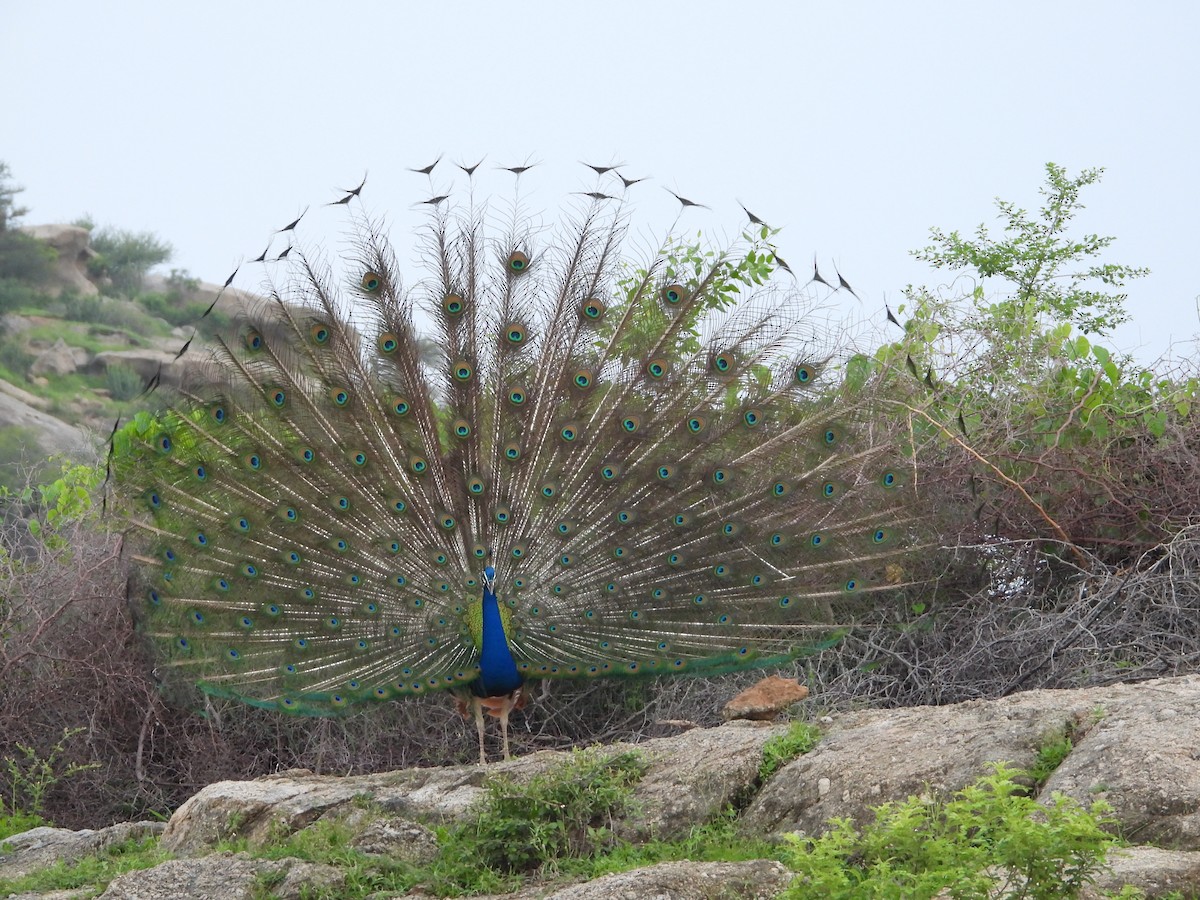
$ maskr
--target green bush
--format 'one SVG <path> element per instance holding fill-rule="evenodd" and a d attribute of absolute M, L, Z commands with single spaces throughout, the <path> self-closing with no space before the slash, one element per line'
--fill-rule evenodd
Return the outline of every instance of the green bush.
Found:
<path fill-rule="evenodd" d="M 567 765 L 538 776 L 522 785 L 503 777 L 491 778 L 478 820 L 450 831 L 442 849 L 442 872 L 453 881 L 465 882 L 464 886 L 478 885 L 482 869 L 490 870 L 492 874 L 531 873 L 565 858 L 588 856 L 617 844 L 608 824 L 627 808 L 634 786 L 646 772 L 647 764 L 639 754 L 629 752 L 612 755 L 598 749 L 575 752 Z"/>
<path fill-rule="evenodd" d="M 78 222 L 91 230 L 91 246 L 98 254 L 89 264 L 89 270 L 96 277 L 108 279 L 114 293 L 131 297 L 141 290 L 145 276 L 154 266 L 167 262 L 174 252 L 170 244 L 161 240 L 151 232 L 136 232 L 108 227 L 96 229 L 90 221 L 85 219 Z"/>
<path fill-rule="evenodd" d="M 901 803 L 887 803 L 877 809 L 874 822 L 859 831 L 848 819 L 835 820 L 833 829 L 814 841 L 794 837 L 787 863 L 799 874 L 784 897 L 793 900 L 926 900 L 938 896 L 960 900 L 986 900 L 991 897 L 1074 898 L 1101 872 L 1107 851 L 1117 839 L 1103 829 L 1110 808 L 1099 800 L 1088 810 L 1057 792 L 1049 805 L 1038 804 L 1015 779 L 1027 774 L 1001 763 L 993 771 L 945 802 L 930 797 L 912 797 Z"/>
<path fill-rule="evenodd" d="M 47 300 L 46 294 L 34 284 L 17 278 L 0 276 L 0 313 L 26 308 L 40 308 L 46 306 Z"/>
<path fill-rule="evenodd" d="M 23 378 L 28 371 L 34 360 L 34 356 L 26 350 L 20 340 L 11 338 L 0 338 L 0 368 L 7 371 L 11 376 L 10 380 L 17 380 Z"/>
<path fill-rule="evenodd" d="M 0 230 L 0 279 L 11 279 L 32 285 L 36 285 L 45 281 L 52 272 L 56 254 L 50 246 L 23 232 L 12 230 Z"/>
<path fill-rule="evenodd" d="M 105 376 L 106 386 L 113 400 L 124 402 L 134 399 L 141 393 L 145 385 L 145 381 L 135 370 L 128 366 L 117 364 L 111 364 L 107 367 Z"/>

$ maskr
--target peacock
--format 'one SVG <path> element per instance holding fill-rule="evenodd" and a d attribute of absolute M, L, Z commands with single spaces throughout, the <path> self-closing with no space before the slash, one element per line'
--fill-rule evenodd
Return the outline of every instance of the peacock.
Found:
<path fill-rule="evenodd" d="M 462 199 L 434 191 L 413 248 L 423 274 L 407 282 L 384 224 L 363 210 L 360 185 L 329 204 L 348 218 L 349 248 L 336 265 L 295 242 L 299 219 L 285 227 L 286 250 L 256 259 L 267 273 L 266 296 L 217 343 L 201 377 L 188 378 L 159 415 L 140 414 L 125 431 L 123 484 L 137 509 L 133 554 L 143 574 L 135 599 L 142 628 L 158 646 L 166 667 L 211 694 L 297 715 L 333 715 L 405 697 L 450 691 L 477 726 L 481 764 L 486 761 L 484 712 L 499 719 L 503 757 L 509 759 L 508 720 L 535 680 L 715 674 L 784 663 L 831 645 L 856 609 L 908 584 L 915 523 L 903 443 L 878 415 L 867 392 L 838 375 L 838 353 L 819 305 L 831 292 L 851 290 L 844 278 L 800 281 L 774 249 L 775 231 L 753 214 L 741 238 L 718 250 L 678 236 L 679 222 L 703 205 L 679 197 L 679 216 L 665 239 L 629 253 L 633 184 L 614 167 L 592 166 L 598 183 L 568 200 L 559 226 L 546 227 L 520 204 L 476 201 L 474 167 L 464 167 L 472 187 Z"/>

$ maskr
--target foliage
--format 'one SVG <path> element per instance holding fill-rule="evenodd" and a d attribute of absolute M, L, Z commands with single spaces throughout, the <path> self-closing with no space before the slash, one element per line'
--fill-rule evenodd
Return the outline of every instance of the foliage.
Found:
<path fill-rule="evenodd" d="M 997 199 L 1007 238 L 994 240 L 984 224 L 979 225 L 973 239 L 963 239 L 956 230 L 948 234 L 937 228 L 931 229 L 932 244 L 912 254 L 937 268 L 972 271 L 982 279 L 998 278 L 1012 285 L 1013 294 L 990 302 L 976 295 L 973 318 L 979 331 L 1010 336 L 1015 339 L 1040 337 L 1046 333 L 1046 324 L 1073 324 L 1085 333 L 1105 334 L 1129 318 L 1124 306 L 1127 294 L 1108 290 L 1149 274 L 1149 269 L 1112 263 L 1086 263 L 1111 245 L 1116 238 L 1089 234 L 1075 240 L 1066 236 L 1068 225 L 1084 206 L 1079 200 L 1080 189 L 1100 181 L 1103 168 L 1084 169 L 1076 178 L 1069 178 L 1066 169 L 1051 162 L 1046 164 L 1047 182 L 1039 191 L 1046 201 L 1035 218 L 1009 201 Z M 1018 352 L 1032 348 L 1016 344 L 1009 349 Z"/>
<path fill-rule="evenodd" d="M 20 303 L 20 292 L 12 282 L 31 286 L 42 281 L 50 274 L 56 254 L 48 245 L 16 229 L 16 222 L 28 212 L 28 208 L 16 206 L 16 196 L 25 189 L 12 183 L 11 171 L 7 163 L 0 161 L 0 311 L 11 309 Z"/>
<path fill-rule="evenodd" d="M 777 232 L 763 226 L 757 235 L 746 234 L 750 247 L 738 255 L 712 249 L 700 243 L 701 234 L 693 244 L 680 239 L 664 249 L 666 261 L 662 271 L 650 272 L 643 268 L 630 268 L 617 283 L 617 296 L 624 298 L 620 312 L 634 305 L 639 297 L 650 291 L 658 289 L 663 278 L 684 288 L 685 297 L 681 303 L 683 311 L 676 319 L 672 344 L 657 347 L 657 351 L 672 355 L 695 354 L 700 345 L 696 323 L 706 312 L 731 308 L 740 302 L 742 291 L 766 284 L 774 270 L 780 268 L 768 239 Z M 641 360 L 651 348 L 650 341 L 663 334 L 668 312 L 659 304 L 641 303 L 634 322 L 620 349 L 626 359 Z M 609 336 L 620 316 L 610 313 L 598 332 L 603 339 Z M 686 300 L 703 290 L 704 303 L 690 305 Z"/>
<path fill-rule="evenodd" d="M 819 727 L 803 722 L 794 722 L 785 734 L 772 737 L 763 746 L 763 758 L 759 770 L 759 779 L 765 781 L 786 764 L 813 749 L 821 740 L 821 733 Z"/>
<path fill-rule="evenodd" d="M 975 281 L 969 294 L 947 296 L 909 285 L 901 312 L 908 314 L 904 340 L 879 347 L 871 361 L 859 356 L 851 365 L 891 373 L 891 391 L 909 426 L 934 439 L 925 480 L 957 485 L 941 497 L 942 510 L 964 510 L 956 527 L 969 529 L 968 518 L 992 522 L 989 536 L 1020 540 L 1049 536 L 1061 547 L 1084 547 L 1115 564 L 1127 564 L 1191 520 L 1197 501 L 1177 447 L 1197 425 L 1189 418 L 1200 384 L 1194 374 L 1171 378 L 1142 367 L 1094 342 L 1126 318 L 1124 284 L 1148 273 L 1142 268 L 1096 260 L 1114 238 L 1067 233 L 1079 209 L 1081 191 L 1099 180 L 1102 169 L 1088 169 L 1072 179 L 1062 167 L 1048 163 L 1041 210 L 1033 216 L 1009 201 L 998 200 L 1005 236 L 997 240 L 982 225 L 971 238 L 933 228 L 932 244 L 913 254 L 937 268 L 968 273 Z"/>
<path fill-rule="evenodd" d="M 12 182 L 12 176 L 10 166 L 5 162 L 0 160 L 0 232 L 10 230 L 17 220 L 28 212 L 27 208 L 17 206 L 15 201 L 18 194 L 24 191 L 24 188 L 16 185 Z"/>
<path fill-rule="evenodd" d="M 929 797 L 912 797 L 901 803 L 886 803 L 877 809 L 874 822 L 859 831 L 848 819 L 835 820 L 833 829 L 812 842 L 795 836 L 788 862 L 799 875 L 785 896 L 791 900 L 866 900 L 870 898 L 932 898 L 942 891 L 955 900 L 982 900 L 999 895 L 1042 899 L 1075 897 L 1096 877 L 1115 838 L 1103 829 L 1109 808 L 1099 800 L 1088 810 L 1057 792 L 1048 806 L 1031 799 L 1016 779 L 1023 773 L 1004 764 L 996 764 L 993 771 L 945 802 Z"/>
<path fill-rule="evenodd" d="M 75 223 L 91 231 L 91 247 L 98 255 L 89 262 L 89 270 L 96 279 L 107 279 L 114 292 L 129 297 L 138 293 L 142 288 L 145 276 L 153 267 L 168 262 L 173 254 L 172 246 L 151 232 L 140 232 L 109 227 L 97 228 L 90 218 L 85 217 Z"/>
<path fill-rule="evenodd" d="M 598 749 L 576 751 L 565 766 L 535 777 L 522 786 L 503 776 L 491 778 L 478 820 L 450 831 L 442 852 L 443 860 L 451 878 L 478 879 L 481 867 L 497 874 L 528 873 L 554 866 L 560 859 L 591 855 L 604 848 L 615 846 L 616 840 L 610 827 L 613 819 L 625 810 L 632 795 L 632 787 L 644 774 L 648 765 L 639 754 L 627 752 L 614 755 Z"/>
<path fill-rule="evenodd" d="M 98 763 L 79 764 L 60 760 L 70 739 L 86 729 L 81 728 L 64 728 L 61 739 L 53 746 L 48 755 L 40 756 L 35 749 L 18 742 L 14 745 L 20 756 L 1 758 L 0 762 L 7 774 L 9 793 L 7 807 L 13 813 L 40 816 L 44 809 L 45 795 L 59 782 L 85 771 L 99 767 Z"/>
<path fill-rule="evenodd" d="M 1033 781 L 1035 791 L 1041 789 L 1073 749 L 1073 737 L 1074 729 L 1070 723 L 1065 727 L 1046 736 L 1038 748 L 1036 759 L 1030 770 L 1030 776 Z"/>
<path fill-rule="evenodd" d="M 32 480 L 39 480 L 49 473 L 49 464 L 42 456 L 37 441 L 39 435 L 35 428 L 11 425 L 0 427 L 0 490 L 15 488 Z"/>
<path fill-rule="evenodd" d="M 136 305 L 126 300 L 94 295 L 82 295 L 70 292 L 64 292 L 53 305 L 63 319 L 80 322 L 111 326 L 120 329 L 127 329 L 135 333 L 149 331 L 146 314 Z"/>
<path fill-rule="evenodd" d="M 117 364 L 112 364 L 107 367 L 105 375 L 107 389 L 114 400 L 122 402 L 133 400 L 141 393 L 145 385 L 145 381 L 135 370 L 128 366 Z"/>
<path fill-rule="evenodd" d="M 57 256 L 56 251 L 46 243 L 20 231 L 0 229 L 0 306 L 0 310 L 12 309 L 25 304 L 25 297 L 16 285 L 22 285 L 36 296 L 35 286 L 47 280 L 53 270 L 53 264 Z"/>
<path fill-rule="evenodd" d="M 39 894 L 88 887 L 102 888 L 118 876 L 127 872 L 153 867 L 171 858 L 170 853 L 160 848 L 156 836 L 142 839 L 133 839 L 112 845 L 99 853 L 83 857 L 73 862 L 59 862 L 20 878 L 8 879 L 0 878 L 0 896 Z"/>

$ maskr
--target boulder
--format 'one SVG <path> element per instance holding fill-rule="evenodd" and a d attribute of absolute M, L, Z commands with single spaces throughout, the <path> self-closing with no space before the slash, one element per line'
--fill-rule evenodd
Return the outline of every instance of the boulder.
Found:
<path fill-rule="evenodd" d="M 52 296 L 56 296 L 64 290 L 71 290 L 86 296 L 96 295 L 100 292 L 88 276 L 88 262 L 97 255 L 90 245 L 90 232 L 80 226 L 57 224 L 22 227 L 22 231 L 52 247 L 56 251 L 57 256 L 51 281 L 43 289 Z"/>

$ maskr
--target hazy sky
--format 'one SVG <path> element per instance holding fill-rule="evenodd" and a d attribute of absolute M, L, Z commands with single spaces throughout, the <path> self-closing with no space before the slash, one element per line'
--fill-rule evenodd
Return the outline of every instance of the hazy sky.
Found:
<path fill-rule="evenodd" d="M 511 194 L 512 176 L 493 167 L 539 161 L 522 181 L 552 213 L 566 192 L 592 189 L 596 179 L 577 162 L 626 162 L 627 177 L 653 176 L 633 189 L 637 221 L 668 223 L 678 207 L 663 186 L 713 207 L 689 212 L 683 225 L 717 235 L 738 233 L 745 219 L 735 199 L 783 230 L 778 247 L 792 265 L 837 265 L 865 300 L 854 316 L 881 314 L 885 297 L 895 306 L 905 285 L 945 280 L 908 256 L 934 225 L 971 232 L 982 220 L 994 224 L 996 195 L 1036 209 L 1044 162 L 1108 169 L 1103 181 L 1085 194 L 1079 230 L 1118 236 L 1106 259 L 1154 270 L 1130 287 L 1131 322 L 1112 343 L 1150 362 L 1174 344 L 1175 356 L 1194 357 L 1197 333 L 1200 85 L 1200 5 L 1191 2 L 817 3 L 652 2 L 524 3 L 94 2 L 0 0 L 0 155 L 23 186 L 28 224 L 69 221 L 87 212 L 100 224 L 155 232 L 177 248 L 173 264 L 209 281 L 221 281 L 241 259 L 258 255 L 270 232 L 370 175 L 363 196 L 369 209 L 389 216 L 398 245 L 421 214 L 410 205 L 429 196 L 429 181 L 405 170 L 447 156 L 432 179 L 435 190 L 464 190 L 467 179 L 449 161 L 472 163 L 485 154 L 480 190 Z"/>

